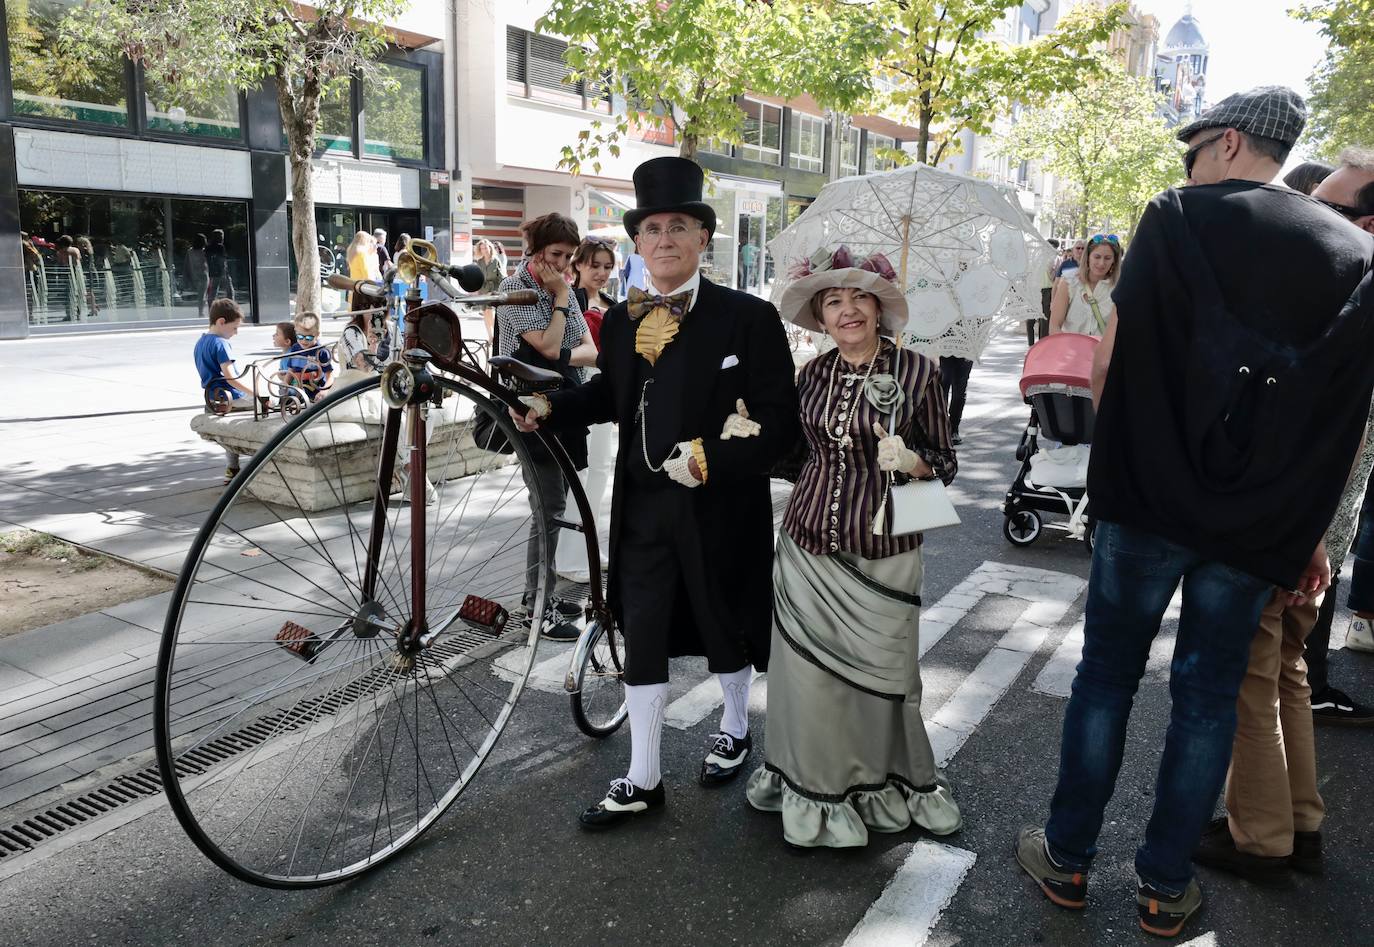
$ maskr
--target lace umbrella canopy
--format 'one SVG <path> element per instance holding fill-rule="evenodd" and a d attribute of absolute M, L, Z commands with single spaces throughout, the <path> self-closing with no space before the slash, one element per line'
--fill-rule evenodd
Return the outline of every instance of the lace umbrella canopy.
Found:
<path fill-rule="evenodd" d="M 847 246 L 856 259 L 881 251 L 894 265 L 910 309 L 910 318 L 902 341 L 932 356 L 950 355 L 976 360 L 987 344 L 999 321 L 1018 322 L 1041 317 L 1039 294 L 1042 271 L 1049 266 L 1052 251 L 1021 208 L 1015 195 L 1009 188 L 924 165 L 913 165 L 890 171 L 842 179 L 826 184 L 815 202 L 768 245 L 772 257 L 789 276 L 776 280 L 770 297 L 776 303 L 792 279 L 791 272 L 818 250 Z"/>

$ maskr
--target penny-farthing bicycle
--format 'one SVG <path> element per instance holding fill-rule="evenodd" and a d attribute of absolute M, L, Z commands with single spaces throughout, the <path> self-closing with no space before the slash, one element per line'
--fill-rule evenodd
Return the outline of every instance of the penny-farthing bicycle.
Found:
<path fill-rule="evenodd" d="M 532 667 L 547 598 L 544 577 L 550 539 L 538 514 L 547 498 L 525 486 L 531 453 L 508 417 L 517 397 L 483 372 L 449 304 L 421 304 L 411 290 L 403 357 L 379 375 L 345 386 L 291 419 L 254 422 L 281 426 L 229 485 L 192 544 L 172 596 L 162 637 L 155 692 L 155 733 L 159 767 L 170 804 L 194 843 L 216 864 L 244 881 L 279 888 L 319 886 L 352 877 L 394 856 L 433 824 L 474 778 L 507 723 Z M 596 532 L 585 496 L 563 448 L 546 439 L 573 493 L 578 522 L 558 524 L 584 532 L 591 575 L 586 631 L 573 651 L 567 682 L 578 726 L 603 737 L 624 720 L 619 681 L 623 655 L 603 599 Z M 414 287 L 418 271 L 455 296 L 427 245 L 397 259 L 402 276 Z M 482 420 L 512 444 L 508 455 L 476 447 L 471 434 Z M 510 360 L 491 359 L 505 375 L 545 383 L 558 376 Z M 526 587 L 526 568 L 534 574 L 528 626 L 512 617 Z M 335 285 L 379 299 L 384 286 L 335 277 Z M 533 301 L 514 294 L 465 298 L 470 307 Z"/>

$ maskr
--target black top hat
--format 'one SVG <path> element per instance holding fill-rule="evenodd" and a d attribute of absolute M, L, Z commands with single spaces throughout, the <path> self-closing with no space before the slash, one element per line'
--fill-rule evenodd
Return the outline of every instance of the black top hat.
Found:
<path fill-rule="evenodd" d="M 713 234 L 716 226 L 716 215 L 714 209 L 703 201 L 704 172 L 698 164 L 689 159 L 678 157 L 661 157 L 644 162 L 635 169 L 633 176 L 637 206 L 623 215 L 623 224 L 630 237 L 636 237 L 639 223 L 646 217 L 662 213 L 680 212 L 698 219 L 709 233 Z"/>

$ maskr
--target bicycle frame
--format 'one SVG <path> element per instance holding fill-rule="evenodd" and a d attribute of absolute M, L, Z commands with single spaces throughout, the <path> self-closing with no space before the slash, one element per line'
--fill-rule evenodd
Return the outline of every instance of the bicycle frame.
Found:
<path fill-rule="evenodd" d="M 521 412 L 526 410 L 514 392 L 496 383 L 481 369 L 462 339 L 457 317 L 446 303 L 438 302 L 423 304 L 414 286 L 406 294 L 406 328 L 403 357 L 415 380 L 414 393 L 404 408 L 388 408 L 383 427 L 383 443 L 379 463 L 363 585 L 364 595 L 374 597 L 383 547 L 387 504 L 395 466 L 396 450 L 403 420 L 409 437 L 410 471 L 408 487 L 411 510 L 411 560 L 413 613 L 397 644 L 402 653 L 413 654 L 426 644 L 425 602 L 427 453 L 424 407 L 441 389 L 426 385 L 429 363 L 453 375 L 505 407 Z M 586 543 L 590 590 L 586 616 L 609 626 L 611 622 L 602 591 L 599 542 L 590 505 L 573 463 L 558 439 L 540 430 L 534 433 L 557 463 L 571 491 L 581 523 L 558 519 L 554 525 L 582 531 Z M 422 327 L 429 342 L 447 343 L 444 351 L 430 353 L 422 348 Z M 444 324 L 438 329 L 425 321 L 430 317 Z"/>

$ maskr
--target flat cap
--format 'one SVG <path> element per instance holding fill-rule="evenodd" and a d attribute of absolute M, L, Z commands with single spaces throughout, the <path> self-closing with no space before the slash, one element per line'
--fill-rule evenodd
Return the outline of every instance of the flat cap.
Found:
<path fill-rule="evenodd" d="M 1232 128 L 1244 133 L 1277 140 L 1290 147 L 1296 142 L 1306 123 L 1307 110 L 1303 99 L 1291 89 L 1283 86 L 1265 86 L 1229 96 L 1207 110 L 1195 120 L 1178 131 L 1177 138 L 1185 142 L 1199 131 L 1210 128 Z"/>

